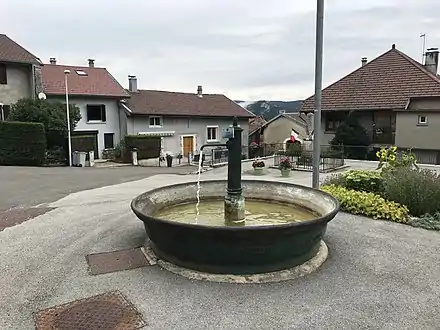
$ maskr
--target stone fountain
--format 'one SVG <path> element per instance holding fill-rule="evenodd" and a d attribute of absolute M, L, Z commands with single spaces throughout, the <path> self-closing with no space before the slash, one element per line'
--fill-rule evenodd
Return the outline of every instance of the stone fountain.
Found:
<path fill-rule="evenodd" d="M 159 188 L 143 193 L 132 201 L 131 207 L 139 219 L 143 221 L 148 238 L 148 246 L 158 259 L 184 269 L 211 274 L 250 275 L 277 272 L 298 267 L 316 257 L 325 245 L 322 240 L 326 230 L 327 223 L 333 219 L 339 210 L 339 204 L 332 196 L 319 190 L 283 182 L 256 180 L 242 180 L 241 174 L 242 130 L 234 117 L 233 124 L 223 135 L 229 139 L 225 145 L 228 150 L 228 180 L 210 180 L 200 182 L 200 216 L 197 222 L 195 213 L 197 182 L 183 183 Z M 203 145 L 202 150 L 211 145 Z"/>

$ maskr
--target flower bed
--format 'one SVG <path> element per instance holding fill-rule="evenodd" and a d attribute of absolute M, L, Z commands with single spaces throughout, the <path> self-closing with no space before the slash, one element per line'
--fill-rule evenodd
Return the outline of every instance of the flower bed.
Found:
<path fill-rule="evenodd" d="M 440 175 L 434 171 L 419 169 L 415 158 L 411 151 L 398 154 L 395 147 L 380 150 L 377 154 L 380 162 L 377 170 L 372 171 L 364 170 L 354 170 L 332 176 L 325 181 L 322 190 L 329 192 L 340 201 L 342 210 L 355 214 L 360 214 L 374 218 L 409 224 L 411 226 L 434 230 L 440 230 Z M 395 216 L 389 214 L 395 212 Z"/>

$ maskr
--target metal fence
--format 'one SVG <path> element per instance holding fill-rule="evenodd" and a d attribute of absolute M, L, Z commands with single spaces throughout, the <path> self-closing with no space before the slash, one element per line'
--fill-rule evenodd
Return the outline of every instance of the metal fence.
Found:
<path fill-rule="evenodd" d="M 288 156 L 280 154 L 274 156 L 274 165 L 278 166 L 282 158 L 287 157 L 294 164 L 294 168 L 302 170 L 311 171 L 313 170 L 313 156 L 311 152 L 307 152 L 302 154 L 301 156 Z M 323 172 L 334 170 L 341 167 L 345 164 L 344 158 L 320 157 L 320 171 Z"/>
<path fill-rule="evenodd" d="M 305 145 L 293 144 L 276 143 L 272 144 L 266 144 L 243 146 L 242 159 L 250 159 L 262 157 L 275 156 L 275 162 L 282 156 L 286 156 L 297 163 L 298 168 L 306 169 L 311 169 L 312 149 L 307 149 Z M 375 153 L 380 150 L 380 146 L 357 146 L 339 145 L 335 146 L 331 145 L 321 145 L 321 170 L 324 171 L 345 165 L 344 159 L 375 161 L 379 160 Z M 204 165 L 213 165 L 227 162 L 228 152 L 225 147 L 218 147 L 204 150 Z M 425 164 L 440 164 L 440 150 L 422 150 L 414 149 L 410 151 L 415 154 L 418 163 Z M 193 162 L 199 159 L 198 155 L 194 155 Z M 406 149 L 398 149 L 398 152 L 407 151 Z"/>

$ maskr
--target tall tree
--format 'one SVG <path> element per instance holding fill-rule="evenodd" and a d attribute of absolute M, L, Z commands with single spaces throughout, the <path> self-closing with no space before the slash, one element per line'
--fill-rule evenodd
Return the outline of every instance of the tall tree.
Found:
<path fill-rule="evenodd" d="M 340 145 L 344 145 L 344 152 L 346 156 L 351 157 L 363 159 L 367 153 L 367 146 L 369 146 L 371 142 L 366 130 L 359 122 L 356 113 L 353 111 L 351 111 L 343 122 L 339 126 L 336 131 L 335 136 L 331 141 L 330 144 L 335 146 Z"/>
<path fill-rule="evenodd" d="M 10 121 L 29 122 L 42 123 L 45 128 L 48 149 L 59 146 L 64 147 L 68 131 L 67 128 L 67 124 L 66 105 L 60 102 L 55 102 L 44 100 L 22 99 L 11 106 L 11 111 L 7 120 Z M 69 110 L 71 131 L 73 131 L 81 118 L 80 109 L 75 105 L 70 103 Z"/>

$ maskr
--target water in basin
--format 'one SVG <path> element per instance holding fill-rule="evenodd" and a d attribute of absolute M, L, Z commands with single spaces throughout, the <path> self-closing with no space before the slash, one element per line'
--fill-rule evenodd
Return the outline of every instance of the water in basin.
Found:
<path fill-rule="evenodd" d="M 292 204 L 272 202 L 258 200 L 246 199 L 245 205 L 246 213 L 245 226 L 277 225 L 316 219 L 319 215 L 311 210 Z M 224 199 L 214 200 L 201 201 L 198 207 L 199 213 L 198 217 L 195 203 L 179 204 L 160 211 L 154 216 L 158 218 L 184 223 L 196 223 L 208 226 L 225 226 L 224 213 Z"/>

